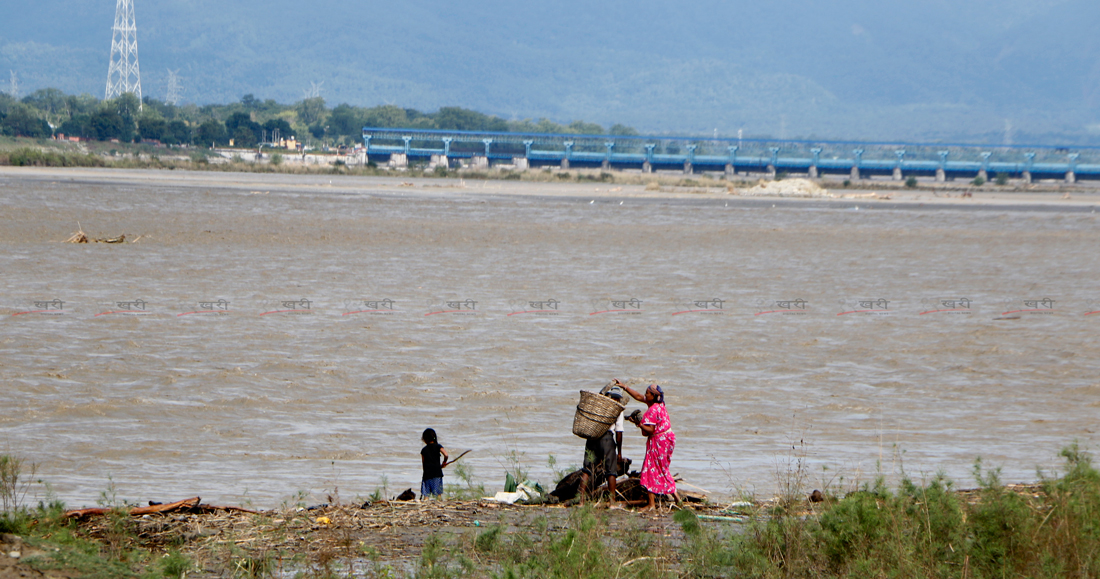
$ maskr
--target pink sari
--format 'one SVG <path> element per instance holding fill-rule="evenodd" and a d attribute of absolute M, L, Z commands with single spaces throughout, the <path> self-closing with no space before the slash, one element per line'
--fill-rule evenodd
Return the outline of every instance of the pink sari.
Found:
<path fill-rule="evenodd" d="M 671 428 L 671 424 L 664 403 L 655 403 L 648 408 L 642 419 L 642 424 L 650 424 L 654 426 L 654 433 L 647 439 L 645 460 L 640 475 L 641 485 L 652 493 L 658 494 L 671 495 L 676 492 L 676 483 L 670 471 L 671 458 L 675 445 L 675 435 Z"/>

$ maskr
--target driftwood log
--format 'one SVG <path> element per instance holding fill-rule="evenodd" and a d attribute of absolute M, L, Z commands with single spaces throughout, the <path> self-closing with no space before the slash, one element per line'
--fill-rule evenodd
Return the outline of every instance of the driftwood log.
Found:
<path fill-rule="evenodd" d="M 217 506 L 201 504 L 201 497 L 194 497 L 166 504 L 153 504 L 143 507 L 133 507 L 126 512 L 132 516 L 139 516 L 159 513 L 174 512 L 203 513 L 210 513 L 218 511 L 227 511 L 249 513 L 254 514 L 258 511 L 232 506 Z M 80 519 L 92 516 L 107 514 L 115 509 L 103 508 L 87 508 L 83 509 L 72 510 L 65 512 L 65 517 Z"/>

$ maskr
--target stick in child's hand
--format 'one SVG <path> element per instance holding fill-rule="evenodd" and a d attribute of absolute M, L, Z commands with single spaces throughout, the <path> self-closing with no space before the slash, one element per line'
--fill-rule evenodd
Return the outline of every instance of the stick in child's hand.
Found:
<path fill-rule="evenodd" d="M 445 461 L 441 467 L 443 468 L 458 461 L 461 458 L 472 451 L 470 450 L 466 450 L 460 454 L 452 460 Z"/>

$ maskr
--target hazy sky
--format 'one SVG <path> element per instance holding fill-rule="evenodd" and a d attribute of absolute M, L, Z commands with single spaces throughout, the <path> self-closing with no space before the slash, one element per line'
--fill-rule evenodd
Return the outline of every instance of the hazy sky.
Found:
<path fill-rule="evenodd" d="M 180 69 L 187 99 L 198 103 L 232 101 L 247 93 L 286 102 L 299 99 L 312 82 L 324 82 L 322 94 L 329 102 L 368 105 L 391 103 L 427 109 L 456 104 L 503 116 L 620 122 L 654 130 L 747 130 L 767 133 L 881 135 L 891 131 L 929 134 L 1001 132 L 1006 120 L 1022 131 L 1088 133 L 1100 119 L 1100 45 L 1094 32 L 1100 21 L 1100 2 L 1080 0 L 988 0 L 952 1 L 850 0 L 839 2 L 788 0 L 757 2 L 705 0 L 682 4 L 646 0 L 590 2 L 563 0 L 552 3 L 485 0 L 472 6 L 433 0 L 411 3 L 172 0 L 136 0 L 144 94 L 164 98 L 168 68 Z M 26 92 L 46 85 L 103 96 L 115 2 L 108 0 L 0 0 L 0 71 L 15 70 Z"/>

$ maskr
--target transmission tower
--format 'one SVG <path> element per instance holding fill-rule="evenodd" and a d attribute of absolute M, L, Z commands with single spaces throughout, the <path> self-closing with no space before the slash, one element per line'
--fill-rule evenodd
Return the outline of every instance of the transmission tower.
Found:
<path fill-rule="evenodd" d="M 169 69 L 168 72 L 168 89 L 166 101 L 167 104 L 175 105 L 179 104 L 182 87 L 179 82 L 179 78 L 178 74 L 179 70 L 173 71 Z"/>
<path fill-rule="evenodd" d="M 142 95 L 139 65 L 135 15 L 133 0 L 117 0 L 115 21 L 113 28 L 111 57 L 106 89 L 106 99 L 112 99 L 127 93 L 133 93 L 141 101 Z"/>
<path fill-rule="evenodd" d="M 20 95 L 19 94 L 19 86 L 18 79 L 16 73 L 12 70 L 10 70 L 10 86 L 9 95 L 14 99 L 18 99 Z"/>
<path fill-rule="evenodd" d="M 324 81 L 318 83 L 311 81 L 311 88 L 303 91 L 304 97 L 306 99 L 315 98 L 320 96 L 321 91 Z"/>

